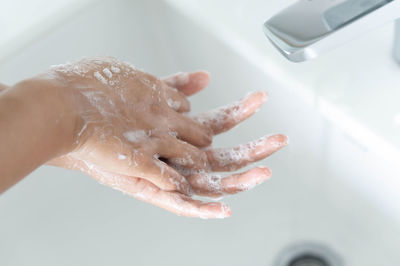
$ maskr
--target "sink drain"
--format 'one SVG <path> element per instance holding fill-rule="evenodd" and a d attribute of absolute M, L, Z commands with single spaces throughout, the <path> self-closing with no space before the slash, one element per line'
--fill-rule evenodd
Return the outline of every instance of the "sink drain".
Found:
<path fill-rule="evenodd" d="M 304 254 L 296 258 L 295 258 L 290 262 L 289 262 L 288 266 L 331 266 L 324 258 L 309 254 Z"/>
<path fill-rule="evenodd" d="M 343 262 L 338 255 L 325 245 L 314 243 L 299 243 L 289 246 L 288 248 L 284 249 L 278 257 L 277 262 L 273 266 L 344 266 Z"/>

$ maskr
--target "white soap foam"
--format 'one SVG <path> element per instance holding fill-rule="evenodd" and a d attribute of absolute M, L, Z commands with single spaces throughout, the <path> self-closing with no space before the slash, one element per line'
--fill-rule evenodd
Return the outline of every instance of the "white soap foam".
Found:
<path fill-rule="evenodd" d="M 260 154 L 260 153 L 264 152 L 264 149 L 257 149 L 261 146 L 264 146 L 266 142 L 271 135 L 267 135 L 263 137 L 245 144 L 242 144 L 232 148 L 223 148 L 211 150 L 210 148 L 209 152 L 211 152 L 213 157 L 217 160 L 219 165 L 223 167 L 226 166 L 232 165 L 231 169 L 236 169 L 235 165 L 243 163 L 251 160 L 251 153 L 254 153 L 254 155 Z M 282 146 L 283 144 L 279 142 L 273 142 L 272 145 L 276 148 Z"/>
<path fill-rule="evenodd" d="M 190 80 L 189 73 L 183 72 L 179 72 L 175 74 L 165 78 L 168 81 L 172 84 L 173 84 L 178 87 L 186 85 L 189 81 Z"/>
<path fill-rule="evenodd" d="M 178 137 L 178 133 L 174 131 L 169 131 L 168 134 L 176 138 Z"/>
<path fill-rule="evenodd" d="M 94 73 L 94 77 L 98 80 L 105 85 L 108 85 L 108 81 L 106 80 L 104 76 L 103 76 L 97 71 L 95 72 Z"/>
<path fill-rule="evenodd" d="M 105 68 L 104 67 L 103 72 L 107 77 L 107 78 L 111 79 L 113 75 L 112 76 L 112 72 L 107 68 Z"/>
<path fill-rule="evenodd" d="M 167 102 L 168 106 L 177 111 L 180 108 L 181 104 L 179 101 L 175 101 L 169 98 L 168 97 Z"/>
<path fill-rule="evenodd" d="M 150 137 L 150 133 L 143 130 L 137 130 L 135 131 L 128 131 L 123 133 L 123 136 L 129 141 L 134 143 L 138 143 Z"/>
<path fill-rule="evenodd" d="M 118 154 L 118 160 L 126 160 L 127 158 L 127 156 L 123 154 Z"/>
<path fill-rule="evenodd" d="M 111 66 L 111 71 L 116 74 L 117 74 L 121 72 L 120 68 L 113 66 Z"/>

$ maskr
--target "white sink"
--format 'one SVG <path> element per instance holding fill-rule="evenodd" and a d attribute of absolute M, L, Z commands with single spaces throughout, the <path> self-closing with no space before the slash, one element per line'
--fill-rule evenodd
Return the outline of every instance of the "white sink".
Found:
<path fill-rule="evenodd" d="M 15 55 L 0 57 L 0 81 L 11 84 L 23 78 L 46 70 L 49 66 L 89 55 L 111 55 L 130 62 L 142 69 L 161 76 L 180 71 L 207 69 L 212 73 L 212 83 L 205 91 L 192 98 L 193 112 L 199 112 L 236 100 L 252 90 L 268 90 L 271 99 L 255 116 L 227 134 L 217 137 L 215 146 L 233 145 L 270 133 L 283 133 L 290 136 L 290 146 L 262 162 L 273 169 L 273 179 L 250 192 L 224 199 L 233 207 L 233 217 L 223 220 L 204 220 L 179 217 L 100 185 L 83 174 L 51 167 L 42 167 L 0 197 L 0 265 L 14 266 L 19 265 L 183 265 L 204 266 L 237 265 L 276 266 L 276 258 L 281 251 L 294 243 L 315 242 L 328 246 L 340 256 L 347 266 L 400 266 L 400 168 L 393 159 L 377 153 L 358 139 L 350 136 L 327 118 L 326 113 L 303 97 L 304 91 L 288 85 L 283 76 L 267 71 L 233 48 L 228 38 L 217 35 L 186 13 L 161 0 L 133 1 L 100 1 L 29 43 Z M 264 39 L 265 49 L 274 54 L 273 50 Z"/>

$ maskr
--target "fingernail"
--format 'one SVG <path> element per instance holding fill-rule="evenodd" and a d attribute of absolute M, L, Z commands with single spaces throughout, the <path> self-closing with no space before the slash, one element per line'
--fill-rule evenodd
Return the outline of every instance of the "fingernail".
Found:
<path fill-rule="evenodd" d="M 218 203 L 214 202 L 216 203 L 207 203 L 208 206 L 213 206 L 214 210 L 212 212 L 208 212 L 206 216 L 209 218 L 222 219 L 224 219 L 231 216 L 232 212 L 230 208 L 227 204 L 223 203 Z M 218 208 L 215 208 L 216 207 Z"/>
<path fill-rule="evenodd" d="M 268 180 L 272 175 L 272 171 L 269 167 L 263 166 L 258 166 L 259 169 L 263 170 Z"/>
<path fill-rule="evenodd" d="M 193 82 L 196 86 L 201 87 L 205 87 L 209 84 L 210 80 L 210 73 L 207 71 L 206 71 L 200 70 L 202 71 L 198 71 L 191 73 L 190 79 L 191 77 L 191 82 Z"/>
<path fill-rule="evenodd" d="M 284 135 L 280 134 L 276 134 L 268 137 L 268 141 L 271 146 L 277 150 L 282 148 L 288 145 L 289 141 L 288 137 Z"/>
<path fill-rule="evenodd" d="M 232 211 L 228 205 L 224 203 L 221 203 L 221 212 L 215 217 L 219 219 L 224 219 L 230 217 L 232 215 Z"/>
<path fill-rule="evenodd" d="M 263 94 L 262 99 L 264 103 L 269 97 L 269 93 L 265 91 L 263 91 L 262 94 Z"/>
<path fill-rule="evenodd" d="M 205 70 L 198 70 L 193 73 L 204 73 L 209 76 L 211 75 L 209 71 Z"/>
<path fill-rule="evenodd" d="M 289 145 L 290 143 L 289 137 L 287 135 L 283 135 L 287 138 L 286 139 L 285 145 Z"/>

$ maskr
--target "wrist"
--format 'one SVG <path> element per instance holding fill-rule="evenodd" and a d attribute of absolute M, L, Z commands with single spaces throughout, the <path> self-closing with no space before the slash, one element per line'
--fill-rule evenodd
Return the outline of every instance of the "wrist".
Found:
<path fill-rule="evenodd" d="M 28 114 L 38 127 L 38 132 L 42 132 L 45 139 L 47 149 L 49 158 L 47 160 L 70 152 L 73 148 L 74 134 L 77 121 L 77 117 L 74 109 L 70 103 L 70 92 L 60 81 L 47 79 L 43 79 L 39 77 L 25 80 L 20 82 L 11 88 L 7 95 L 11 97 L 27 111 L 32 112 Z"/>
<path fill-rule="evenodd" d="M 73 112 L 64 101 L 64 94 L 63 90 L 58 90 L 54 84 L 44 82 L 37 79 L 31 79 L 23 81 L 8 89 L 0 93 L 0 166 L 1 172 L 0 193 L 10 187 L 38 167 L 55 157 L 68 152 L 72 145 L 70 145 L 75 122 Z"/>

